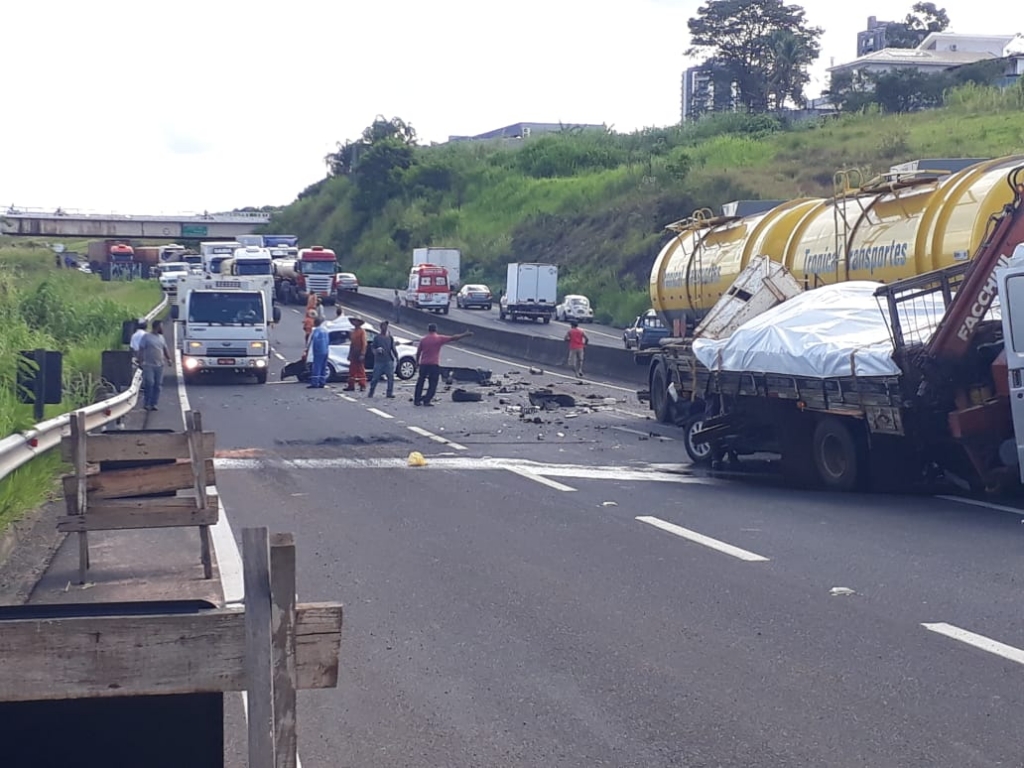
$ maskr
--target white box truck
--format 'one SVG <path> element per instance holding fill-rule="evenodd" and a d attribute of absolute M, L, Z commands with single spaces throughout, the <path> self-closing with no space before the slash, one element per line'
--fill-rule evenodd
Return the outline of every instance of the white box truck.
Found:
<path fill-rule="evenodd" d="M 547 324 L 553 317 L 557 301 L 558 267 L 552 264 L 530 263 L 510 263 L 507 268 L 506 289 L 499 302 L 500 318 L 515 321 L 520 318 L 541 319 Z"/>
<path fill-rule="evenodd" d="M 450 288 L 452 292 L 457 292 L 461 286 L 461 276 L 460 272 L 461 258 L 460 249 L 435 247 L 422 247 L 413 249 L 413 257 L 412 266 L 415 267 L 424 264 L 431 264 L 437 266 L 444 267 L 448 273 Z"/>

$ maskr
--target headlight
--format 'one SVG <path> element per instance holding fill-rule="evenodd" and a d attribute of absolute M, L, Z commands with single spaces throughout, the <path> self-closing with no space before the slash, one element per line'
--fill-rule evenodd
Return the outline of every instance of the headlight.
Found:
<path fill-rule="evenodd" d="M 193 350 L 197 350 L 202 349 L 204 343 L 196 341 L 189 341 L 189 349 Z"/>
<path fill-rule="evenodd" d="M 262 351 L 266 344 L 262 341 L 252 341 L 249 345 L 252 350 L 257 351 Z"/>
<path fill-rule="evenodd" d="M 185 369 L 192 370 L 200 366 L 200 362 L 193 358 L 185 358 L 183 361 L 183 366 Z"/>

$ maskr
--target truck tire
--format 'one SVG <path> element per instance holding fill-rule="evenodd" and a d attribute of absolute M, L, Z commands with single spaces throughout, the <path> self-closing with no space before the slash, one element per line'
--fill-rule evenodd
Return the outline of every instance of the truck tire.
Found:
<path fill-rule="evenodd" d="M 545 316 L 543 319 L 543 323 L 546 324 L 550 324 L 551 320 L 551 316 Z"/>
<path fill-rule="evenodd" d="M 862 453 L 855 437 L 845 420 L 830 416 L 822 419 L 816 424 L 811 443 L 811 450 L 813 462 L 820 484 L 828 490 L 849 491 L 857 487 L 861 475 Z"/>
<path fill-rule="evenodd" d="M 441 314 L 446 315 L 450 314 L 449 313 L 449 308 L 450 307 L 446 306 L 442 308 L 441 313 Z"/>
<path fill-rule="evenodd" d="M 263 370 L 259 371 L 255 374 L 256 382 L 258 384 L 266 384 L 268 379 L 268 370 Z"/>
<path fill-rule="evenodd" d="M 670 424 L 674 422 L 672 411 L 672 404 L 667 391 L 668 382 L 664 366 L 659 364 L 655 368 L 651 378 L 650 399 L 651 407 L 657 420 L 661 423 Z"/>
<path fill-rule="evenodd" d="M 693 434 L 703 428 L 704 416 L 701 412 L 688 418 L 683 426 L 684 440 L 684 448 L 693 465 L 706 465 L 711 463 L 714 454 L 710 443 L 706 442 L 696 446 L 691 439 Z"/>

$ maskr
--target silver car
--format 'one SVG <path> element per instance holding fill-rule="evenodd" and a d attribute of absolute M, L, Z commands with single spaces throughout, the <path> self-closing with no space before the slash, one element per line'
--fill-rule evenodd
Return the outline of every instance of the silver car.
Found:
<path fill-rule="evenodd" d="M 328 372 L 328 380 L 348 380 L 348 371 L 349 335 L 353 327 L 348 318 L 344 316 L 324 324 L 329 333 Z M 396 367 L 396 377 L 402 380 L 412 379 L 417 373 L 416 355 L 417 349 L 416 342 L 395 337 L 398 360 Z M 368 347 L 378 331 L 368 323 L 364 323 L 362 327 L 367 334 Z M 369 374 L 373 362 L 368 361 L 367 368 Z"/>

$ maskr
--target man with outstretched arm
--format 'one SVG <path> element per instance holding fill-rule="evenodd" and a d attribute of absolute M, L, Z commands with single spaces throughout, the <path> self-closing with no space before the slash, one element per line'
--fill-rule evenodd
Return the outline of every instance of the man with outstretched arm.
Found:
<path fill-rule="evenodd" d="M 428 334 L 421 339 L 418 345 L 416 357 L 419 373 L 414 392 L 414 406 L 431 406 L 436 391 L 440 373 L 440 355 L 441 349 L 445 344 L 474 335 L 468 331 L 451 336 L 439 335 L 435 324 L 431 322 L 428 326 Z M 428 390 L 423 395 L 423 388 L 426 381 Z"/>

